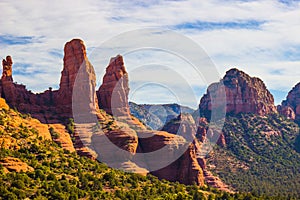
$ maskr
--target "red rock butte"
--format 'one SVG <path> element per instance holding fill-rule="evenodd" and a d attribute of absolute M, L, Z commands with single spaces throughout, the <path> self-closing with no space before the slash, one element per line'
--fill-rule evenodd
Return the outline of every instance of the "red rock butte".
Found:
<path fill-rule="evenodd" d="M 210 119 L 210 114 L 213 109 L 219 109 L 219 102 L 226 102 L 226 113 L 238 114 L 241 113 L 250 113 L 257 114 L 263 116 L 272 113 L 277 113 L 277 110 L 274 104 L 274 98 L 273 96 L 266 87 L 264 83 L 261 79 L 255 77 L 251 77 L 247 74 L 237 69 L 232 69 L 227 71 L 225 76 L 220 82 L 211 84 L 208 88 L 206 94 L 202 98 L 200 102 L 199 108 L 201 115 L 205 116 L 206 118 Z M 225 90 L 225 95 L 222 96 L 217 94 L 224 92 L 221 90 Z M 214 99 L 217 97 L 218 99 Z"/>

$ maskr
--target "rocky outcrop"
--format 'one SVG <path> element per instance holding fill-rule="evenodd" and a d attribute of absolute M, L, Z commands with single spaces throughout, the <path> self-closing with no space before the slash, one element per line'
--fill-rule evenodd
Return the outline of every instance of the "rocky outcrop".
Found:
<path fill-rule="evenodd" d="M 13 62 L 11 56 L 7 56 L 5 60 L 4 58 L 2 61 L 3 70 L 1 80 L 1 87 L 0 85 L 1 91 L 1 97 L 6 98 L 7 100 L 7 102 L 15 102 L 16 100 L 16 91 L 15 86 L 13 82 L 12 73 L 12 66 Z"/>
<path fill-rule="evenodd" d="M 158 153 L 153 155 L 153 159 L 149 158 L 145 161 L 147 167 L 151 173 L 161 179 L 165 179 L 171 181 L 177 181 L 181 183 L 191 185 L 191 184 L 204 185 L 204 180 L 203 173 L 201 168 L 197 161 L 195 149 L 192 143 L 187 142 L 183 137 L 173 134 L 162 131 L 138 131 L 139 141 L 138 153 L 148 153 L 158 151 Z M 141 160 L 137 161 L 137 163 L 140 164 Z M 161 168 L 160 166 L 166 166 L 166 167 Z M 166 165 L 169 161 L 173 161 Z"/>
<path fill-rule="evenodd" d="M 26 172 L 30 171 L 31 172 L 35 170 L 24 162 L 23 163 L 20 159 L 11 157 L 7 157 L 0 160 L 0 164 L 10 172 Z"/>
<path fill-rule="evenodd" d="M 95 94 L 96 78 L 95 73 L 93 67 L 89 61 L 86 54 L 86 48 L 83 41 L 79 39 L 74 39 L 69 42 L 67 42 L 64 48 L 64 67 L 61 73 L 60 88 L 55 96 L 55 100 L 56 112 L 60 113 L 60 115 L 66 115 L 66 117 L 72 117 L 72 103 L 77 103 L 76 107 L 85 108 L 82 112 L 92 110 L 96 108 L 96 92 Z M 73 97 L 73 91 L 74 87 L 76 87 L 74 91 L 77 95 Z M 76 97 L 76 102 L 71 101 Z"/>
<path fill-rule="evenodd" d="M 4 58 L 2 61 L 3 71 L 1 80 L 2 79 L 4 81 L 8 81 L 13 82 L 12 73 L 12 66 L 13 62 L 11 56 L 7 56 L 5 60 Z"/>
<path fill-rule="evenodd" d="M 128 98 L 129 89 L 128 82 L 128 75 L 125 69 L 123 57 L 119 55 L 111 59 L 104 76 L 102 84 L 97 92 L 99 107 L 103 109 L 109 114 L 119 121 L 116 126 L 121 128 L 115 128 L 115 123 L 110 123 L 109 130 L 105 133 L 106 137 L 102 134 L 93 134 L 93 145 L 100 153 L 99 158 L 109 163 L 110 165 L 120 167 L 123 169 L 124 163 L 135 163 L 135 166 L 147 170 L 154 175 L 161 179 L 165 179 L 171 181 L 178 181 L 185 184 L 191 184 L 195 183 L 202 186 L 204 182 L 203 173 L 197 161 L 196 156 L 195 149 L 192 143 L 189 135 L 192 129 L 187 123 L 180 127 L 181 136 L 162 131 L 152 131 L 148 130 L 140 123 L 136 122 L 132 116 L 129 109 Z M 140 158 L 144 154 L 148 155 L 157 151 L 164 151 L 154 158 L 144 160 Z M 179 120 L 194 120 L 191 116 L 187 117 L 182 115 Z M 109 142 L 104 140 L 109 139 Z"/>
<path fill-rule="evenodd" d="M 277 105 L 278 112 L 282 115 L 288 118 L 288 119 L 295 120 L 296 118 L 296 114 L 293 108 L 290 106 L 279 105 L 278 107 Z"/>
<path fill-rule="evenodd" d="M 106 69 L 106 73 L 103 78 L 103 82 L 98 91 L 97 90 L 97 95 L 99 102 L 99 107 L 103 109 L 108 113 L 116 117 L 123 116 L 130 116 L 130 111 L 128 101 L 129 88 L 128 81 L 128 74 L 125 69 L 123 57 L 118 55 L 110 59 L 110 63 Z"/>
<path fill-rule="evenodd" d="M 65 126 L 64 126 L 61 124 L 51 124 L 50 127 L 52 127 L 52 131 L 56 133 L 57 135 L 57 137 L 52 139 L 55 140 L 53 141 L 60 145 L 63 149 L 68 150 L 70 152 L 75 152 L 75 149 L 73 144 L 71 138 L 70 134 L 66 131 Z"/>
<path fill-rule="evenodd" d="M 288 94 L 287 98 L 283 101 L 281 106 L 278 107 L 280 113 L 291 119 L 295 120 L 298 122 L 300 122 L 300 83 L 298 83 Z"/>
<path fill-rule="evenodd" d="M 99 107 L 103 109 L 113 117 L 97 110 L 97 101 L 95 89 L 95 74 L 92 66 L 87 59 L 85 47 L 82 41 L 78 39 L 74 39 L 65 45 L 64 67 L 62 73 L 59 90 L 54 90 L 50 89 L 40 94 L 35 94 L 27 90 L 25 86 L 13 83 L 12 78 L 8 78 L 12 71 L 10 71 L 12 64 L 11 58 L 7 58 L 3 64 L 5 71 L 0 83 L 1 96 L 6 98 L 9 105 L 14 106 L 20 111 L 28 113 L 46 123 L 51 124 L 55 132 L 61 132 L 60 136 L 56 140 L 66 149 L 70 151 L 75 150 L 70 145 L 70 139 L 68 136 L 57 123 L 63 123 L 67 118 L 72 117 L 72 112 L 76 109 L 77 114 L 87 112 L 105 116 L 100 122 L 103 127 L 102 133 L 90 134 L 95 125 L 90 124 L 90 129 L 83 127 L 86 137 L 82 137 L 75 133 L 75 146 L 79 148 L 79 152 L 83 155 L 94 157 L 87 149 L 95 150 L 98 146 L 100 148 L 99 159 L 105 155 L 111 159 L 117 160 L 119 166 L 144 173 L 148 171 L 162 179 L 166 179 L 172 181 L 178 181 L 185 184 L 194 184 L 203 185 L 204 181 L 202 170 L 197 161 L 195 149 L 192 143 L 187 141 L 190 132 L 188 124 L 182 128 L 182 136 L 160 131 L 148 131 L 144 125 L 135 118 L 131 116 L 128 103 L 128 95 L 129 91 L 128 80 L 128 75 L 125 68 L 122 56 L 119 55 L 111 59 L 103 79 L 103 83 L 97 92 L 99 103 Z M 136 159 L 139 155 L 155 151 L 165 147 L 167 145 L 166 152 L 160 155 L 160 159 L 156 157 L 150 160 Z M 109 145 L 116 147 L 111 151 L 102 141 L 109 141 Z M 88 139 L 91 145 L 85 148 Z M 157 165 L 161 166 L 163 162 L 162 168 L 156 168 Z M 116 122 L 114 116 L 119 120 Z M 165 161 L 171 158 L 170 162 Z M 80 125 L 85 126 L 84 122 Z M 113 121 L 111 125 L 109 120 Z"/>
<path fill-rule="evenodd" d="M 227 184 L 226 184 L 218 177 L 213 175 L 210 171 L 206 170 L 204 170 L 205 183 L 210 186 L 212 187 L 220 190 L 223 191 L 230 193 L 234 193 Z"/>
<path fill-rule="evenodd" d="M 274 99 L 271 93 L 267 89 L 263 81 L 258 78 L 252 77 L 241 71 L 237 69 L 230 69 L 226 74 L 222 80 L 218 83 L 214 83 L 210 85 L 206 94 L 202 98 L 199 106 L 200 114 L 210 120 L 212 110 L 216 110 L 223 109 L 221 105 L 225 102 L 226 113 L 238 114 L 239 113 L 252 113 L 257 114 L 262 116 L 266 115 L 270 113 L 276 113 L 277 110 L 274 104 Z M 224 91 L 225 95 L 218 95 Z"/>
<path fill-rule="evenodd" d="M 167 132 L 182 136 L 183 137 L 189 142 L 193 142 L 194 141 L 197 129 L 197 126 L 191 114 L 179 114 L 177 118 L 172 120 L 164 126 L 162 130 Z"/>
<path fill-rule="evenodd" d="M 19 111 L 23 113 L 30 113 L 32 117 L 39 119 L 42 123 L 52 124 L 56 130 L 60 136 L 56 141 L 61 144 L 63 148 L 72 152 L 74 151 L 74 149 L 70 136 L 61 124 L 65 124 L 69 118 L 73 118 L 73 105 L 77 110 L 76 114 L 83 116 L 75 116 L 85 120 L 86 118 L 85 113 L 95 113 L 95 111 L 98 106 L 95 89 L 96 81 L 95 73 L 93 67 L 88 60 L 86 53 L 86 49 L 83 41 L 79 39 L 74 39 L 66 43 L 64 50 L 64 64 L 61 77 L 59 90 L 53 90 L 50 88 L 44 92 L 37 94 L 35 94 L 27 90 L 25 86 L 13 82 L 12 73 L 12 58 L 9 56 L 2 62 L 3 66 L 3 72 L 0 84 L 0 91 L 1 97 L 5 98 L 7 102 L 11 107 L 15 107 Z"/>
<path fill-rule="evenodd" d="M 76 104 L 78 108 L 83 109 L 83 111 L 94 110 L 97 108 L 97 103 L 95 91 L 96 79 L 93 67 L 87 59 L 85 46 L 82 40 L 78 39 L 74 39 L 66 43 L 64 50 L 65 53 L 64 58 L 64 67 L 63 67 L 59 90 L 54 91 L 50 88 L 44 92 L 37 94 L 28 91 L 24 85 L 17 84 L 13 82 L 12 73 L 12 58 L 9 56 L 2 62 L 3 66 L 3 74 L 0 83 L 1 97 L 5 98 L 8 103 L 11 107 L 16 107 L 21 112 L 28 113 L 45 123 L 60 123 L 67 119 L 72 117 L 72 101 L 74 85 L 75 85 L 78 96 Z"/>

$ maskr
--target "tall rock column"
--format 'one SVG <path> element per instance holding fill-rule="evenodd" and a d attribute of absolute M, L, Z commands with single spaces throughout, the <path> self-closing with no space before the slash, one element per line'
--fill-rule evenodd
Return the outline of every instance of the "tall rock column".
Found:
<path fill-rule="evenodd" d="M 99 103 L 99 107 L 103 109 L 108 113 L 115 116 L 115 117 L 128 116 L 130 115 L 128 100 L 129 87 L 128 84 L 128 74 L 126 70 L 124 65 L 123 58 L 120 54 L 115 57 L 111 58 L 109 65 L 106 69 L 106 73 L 103 78 L 103 82 L 99 89 L 97 93 Z"/>
<path fill-rule="evenodd" d="M 7 102 L 11 105 L 12 105 L 12 103 L 16 102 L 15 86 L 13 82 L 12 73 L 12 66 L 13 62 L 11 56 L 6 56 L 6 59 L 3 59 L 2 62 L 3 69 L 1 81 L 1 87 L 2 85 L 1 92 L 1 97 L 5 98 Z"/>
<path fill-rule="evenodd" d="M 3 69 L 2 78 L 1 77 L 2 81 L 6 81 L 13 82 L 12 73 L 12 66 L 13 62 L 11 56 L 6 56 L 6 59 L 3 59 L 2 62 Z"/>
<path fill-rule="evenodd" d="M 84 104 L 86 108 L 94 109 L 96 106 L 96 94 L 95 90 L 96 82 L 96 78 L 95 73 L 93 67 L 89 61 L 86 54 L 86 48 L 83 41 L 79 39 L 74 39 L 68 42 L 67 42 L 64 48 L 64 67 L 61 73 L 60 87 L 56 97 L 55 103 L 57 108 L 57 112 L 62 114 L 66 116 L 72 117 L 72 101 L 74 86 L 77 94 L 81 93 L 81 95 L 75 95 L 79 98 L 76 102 L 79 106 L 80 102 L 83 106 Z"/>

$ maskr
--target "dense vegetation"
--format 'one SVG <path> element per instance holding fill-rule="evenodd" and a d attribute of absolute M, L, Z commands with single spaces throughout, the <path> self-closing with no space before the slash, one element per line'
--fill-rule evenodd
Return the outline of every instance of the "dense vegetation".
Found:
<path fill-rule="evenodd" d="M 228 116 L 223 130 L 225 135 L 227 145 L 226 148 L 217 147 L 214 153 L 210 155 L 209 164 L 215 173 L 219 175 L 224 181 L 238 190 L 244 192 L 252 192 L 258 195 L 264 195 L 281 197 L 287 199 L 291 198 L 300 199 L 300 154 L 295 151 L 299 149 L 299 128 L 297 124 L 276 114 L 271 115 L 267 117 L 262 117 L 251 114 L 242 114 L 238 116 Z"/>
<path fill-rule="evenodd" d="M 0 109 L 0 141 L 3 139 L 8 139 L 12 142 L 8 145 L 2 140 L 0 148 L 0 199 L 6 200 L 15 199 L 51 199 L 55 200 L 66 199 L 168 199 L 257 199 L 249 194 L 230 194 L 218 191 L 209 187 L 187 186 L 177 183 L 171 183 L 167 181 L 161 181 L 151 175 L 145 176 L 134 174 L 112 169 L 103 164 L 88 158 L 78 156 L 76 153 L 71 153 L 63 149 L 53 141 L 45 140 L 30 121 L 31 117 L 27 115 L 23 115 L 10 109 Z M 8 157 L 17 158 L 22 162 L 28 164 L 32 170 L 17 172 L 12 171 L 8 172 L 2 165 L 3 160 Z M 71 120 L 68 129 L 71 134 L 74 126 Z M 56 136 L 54 132 L 50 128 L 49 134 Z M 23 120 L 27 119 L 25 124 Z"/>

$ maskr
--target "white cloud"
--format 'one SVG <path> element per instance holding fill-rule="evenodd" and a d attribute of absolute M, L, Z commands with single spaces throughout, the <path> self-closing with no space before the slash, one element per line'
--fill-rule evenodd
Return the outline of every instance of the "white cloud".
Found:
<path fill-rule="evenodd" d="M 232 29 L 228 27 L 223 29 L 207 30 L 183 29 L 177 31 L 191 38 L 203 48 L 213 60 L 222 75 L 228 68 L 237 66 L 254 76 L 258 76 L 264 80 L 269 88 L 288 91 L 299 81 L 300 74 L 297 70 L 300 61 L 292 60 L 285 56 L 286 50 L 294 46 L 300 46 L 300 2 L 287 5 L 275 0 L 239 1 L 212 0 L 202 1 L 195 0 L 179 1 L 166 1 L 160 0 L 146 1 L 94 1 L 90 0 L 86 1 L 61 1 L 55 0 L 50 3 L 46 1 L 16 1 L 2 0 L 0 4 L 0 35 L 27 36 L 33 36 L 41 38 L 41 43 L 35 43 L 15 45 L 5 45 L 0 42 L 1 58 L 10 53 L 19 68 L 14 70 L 25 72 L 13 77 L 17 82 L 21 82 L 27 85 L 29 89 L 36 91 L 42 91 L 45 85 L 58 86 L 60 74 L 62 67 L 62 59 L 50 53 L 53 49 L 63 51 L 63 44 L 76 36 L 84 40 L 88 48 L 96 47 L 105 41 L 123 32 L 141 28 L 155 27 L 160 28 L 173 28 L 180 24 L 204 21 L 221 23 L 222 22 L 258 21 L 263 23 L 258 30 L 238 28 Z M 143 58 L 137 62 L 125 61 L 128 67 L 139 62 L 148 62 L 152 60 Z M 30 70 L 42 72 L 31 77 L 23 75 Z M 28 64 L 28 68 L 20 69 L 21 63 Z M 282 74 L 271 73 L 277 70 L 281 70 Z M 166 61 L 165 56 L 157 59 Z M 174 41 L 174 44 L 180 44 L 180 41 Z M 105 66 L 108 64 L 108 57 Z M 168 65 L 173 64 L 169 61 Z"/>

